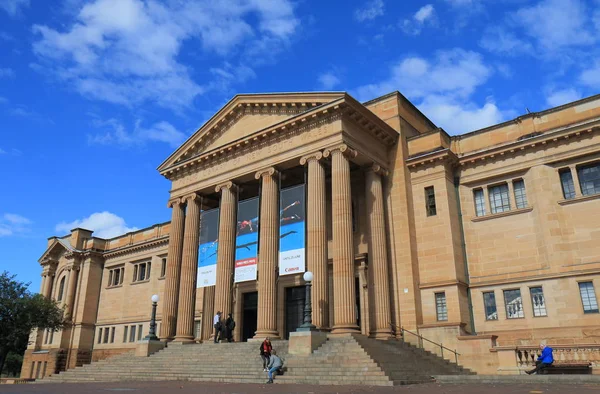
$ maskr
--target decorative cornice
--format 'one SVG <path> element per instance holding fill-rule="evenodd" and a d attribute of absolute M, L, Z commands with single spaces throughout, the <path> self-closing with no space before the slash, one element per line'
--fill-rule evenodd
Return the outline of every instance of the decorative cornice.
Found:
<path fill-rule="evenodd" d="M 105 259 L 112 258 L 119 256 L 138 252 L 144 250 L 155 248 L 160 246 L 164 244 L 168 244 L 169 237 L 168 235 L 160 238 L 149 241 L 132 246 L 130 245 L 125 246 L 119 249 L 104 253 L 103 256 Z"/>
<path fill-rule="evenodd" d="M 335 152 L 339 152 L 341 153 L 348 158 L 351 159 L 355 158 L 358 154 L 359 153 L 355 150 L 351 148 L 346 144 L 341 144 L 336 146 L 325 149 L 324 153 L 324 157 L 326 157 L 326 158 L 330 156 Z"/>
<path fill-rule="evenodd" d="M 222 183 L 220 184 L 215 187 L 215 191 L 218 193 L 221 192 L 222 189 L 230 189 L 233 191 L 235 191 L 237 189 L 237 185 L 235 184 L 231 181 L 226 181 L 228 182 Z"/>
<path fill-rule="evenodd" d="M 458 165 L 458 159 L 456 155 L 451 151 L 446 148 L 444 149 L 438 150 L 409 159 L 406 162 L 410 169 L 413 170 L 421 167 L 425 167 L 438 165 L 443 164 Z"/>
<path fill-rule="evenodd" d="M 300 162 L 301 165 L 304 165 L 310 161 L 313 160 L 319 161 L 320 160 L 323 158 L 323 153 L 320 151 L 318 151 L 301 157 Z"/>
<path fill-rule="evenodd" d="M 263 169 L 256 172 L 255 175 L 255 179 L 257 180 L 264 176 L 272 177 L 273 176 L 278 173 L 276 169 L 273 167 L 270 167 Z"/>

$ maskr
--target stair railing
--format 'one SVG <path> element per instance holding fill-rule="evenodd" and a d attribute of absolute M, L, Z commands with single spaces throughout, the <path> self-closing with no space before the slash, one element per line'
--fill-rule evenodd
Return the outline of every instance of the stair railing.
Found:
<path fill-rule="evenodd" d="M 392 323 L 390 323 L 393 331 L 396 332 L 399 328 L 401 336 L 401 341 L 405 343 L 405 334 L 407 333 L 417 337 L 418 348 L 424 349 L 423 342 L 425 341 L 435 346 L 440 348 L 441 357 L 443 358 L 444 350 L 448 351 L 454 355 L 455 359 L 455 362 L 458 366 L 458 357 L 460 354 L 455 350 L 450 349 L 446 347 L 441 343 L 434 342 L 422 336 L 417 333 L 407 330 L 400 326 L 397 326 Z"/>

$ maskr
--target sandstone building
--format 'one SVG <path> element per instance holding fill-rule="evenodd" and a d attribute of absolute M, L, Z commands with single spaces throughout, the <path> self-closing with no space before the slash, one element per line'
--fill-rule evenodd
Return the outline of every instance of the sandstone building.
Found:
<path fill-rule="evenodd" d="M 173 220 L 111 239 L 99 239 L 86 229 L 75 229 L 67 236 L 50 238 L 40 261 L 43 279 L 40 292 L 64 305 L 68 327 L 59 332 L 33 332 L 23 365 L 22 377 L 41 377 L 132 349 L 137 341 L 148 334 L 152 293 L 160 296 L 158 315 L 160 338 L 169 341 L 202 341 L 211 337 L 214 312 L 232 313 L 237 323 L 235 338 L 238 342 L 267 336 L 285 338 L 301 324 L 304 296 L 302 271 L 314 272 L 312 296 L 313 324 L 335 336 L 357 331 L 382 340 L 402 336 L 402 327 L 460 352 L 459 363 L 483 373 L 512 373 L 529 364 L 530 352 L 543 339 L 556 347 L 556 358 L 600 361 L 600 318 L 597 298 L 600 276 L 600 95 L 453 137 L 432 122 L 397 91 L 362 104 L 344 92 L 237 95 L 159 166 L 158 171 L 172 182 L 169 204 Z"/>

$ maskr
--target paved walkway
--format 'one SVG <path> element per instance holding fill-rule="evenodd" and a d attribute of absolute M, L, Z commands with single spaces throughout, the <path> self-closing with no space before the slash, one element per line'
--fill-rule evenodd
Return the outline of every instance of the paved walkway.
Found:
<path fill-rule="evenodd" d="M 154 382 L 150 383 L 98 383 L 76 384 L 42 384 L 0 385 L 0 393 L 23 394 L 109 394 L 113 393 L 152 394 L 170 393 L 168 394 L 241 393 L 253 394 L 284 393 L 294 394 L 361 393 L 454 394 L 561 394 L 567 393 L 588 394 L 597 394 L 600 390 L 600 386 L 588 384 L 577 385 L 517 384 L 483 384 L 451 385 L 429 384 L 391 387 L 335 386 L 285 385 L 281 384 L 271 385 L 249 384 L 227 384 L 196 382 Z"/>

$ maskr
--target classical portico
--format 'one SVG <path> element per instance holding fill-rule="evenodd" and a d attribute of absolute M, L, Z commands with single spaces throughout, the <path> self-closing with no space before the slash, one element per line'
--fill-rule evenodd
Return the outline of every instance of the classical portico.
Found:
<path fill-rule="evenodd" d="M 313 323 L 320 329 L 339 335 L 362 331 L 379 338 L 390 337 L 391 316 L 386 237 L 386 221 L 384 191 L 388 165 L 388 148 L 397 142 L 398 133 L 345 93 L 313 93 L 303 94 L 237 95 L 158 168 L 172 183 L 169 205 L 172 209 L 172 228 L 167 265 L 161 338 L 181 342 L 194 341 L 194 316 L 196 292 L 203 292 L 204 319 L 202 338 L 207 339 L 212 333 L 212 315 L 220 310 L 224 316 L 231 312 L 239 325 L 242 320 L 244 294 L 257 291 L 256 329 L 252 334 L 253 338 L 284 337 L 287 319 L 284 303 L 286 288 L 303 285 L 302 273 L 280 276 L 278 272 L 280 227 L 280 194 L 283 183 L 303 183 L 306 189 L 306 269 L 314 273 L 313 298 Z M 257 280 L 234 283 L 237 208 L 244 194 L 252 194 L 260 200 L 260 229 L 258 233 Z M 218 223 L 218 243 L 215 286 L 197 287 L 199 233 L 201 212 L 207 209 L 204 200 L 218 201 L 220 216 Z M 357 286 L 361 262 L 363 272 L 369 266 L 367 283 L 359 282 L 369 290 L 363 299 Z M 355 224 L 365 219 L 367 225 L 357 233 Z"/>

